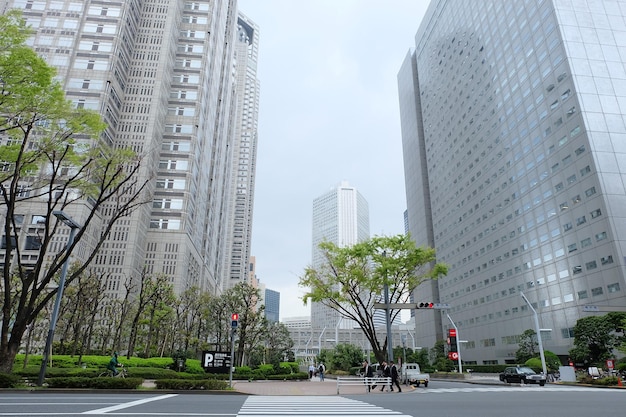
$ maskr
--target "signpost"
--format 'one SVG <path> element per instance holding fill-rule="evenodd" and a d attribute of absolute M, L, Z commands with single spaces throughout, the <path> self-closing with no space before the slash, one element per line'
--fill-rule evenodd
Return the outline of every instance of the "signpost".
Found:
<path fill-rule="evenodd" d="M 210 351 L 202 351 L 202 359 L 201 363 L 206 372 L 213 373 L 227 373 L 231 367 L 232 362 L 230 356 L 228 352 Z"/>

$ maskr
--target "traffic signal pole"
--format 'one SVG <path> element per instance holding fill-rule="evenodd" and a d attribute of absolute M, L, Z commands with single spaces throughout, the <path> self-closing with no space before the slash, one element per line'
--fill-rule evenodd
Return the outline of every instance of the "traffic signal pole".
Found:
<path fill-rule="evenodd" d="M 233 372 L 235 361 L 234 352 L 235 342 L 235 338 L 236 330 L 238 325 L 239 315 L 238 313 L 232 313 L 231 316 L 231 335 L 230 333 L 231 339 L 230 361 L 229 372 L 229 388 L 232 388 L 232 382 Z"/>

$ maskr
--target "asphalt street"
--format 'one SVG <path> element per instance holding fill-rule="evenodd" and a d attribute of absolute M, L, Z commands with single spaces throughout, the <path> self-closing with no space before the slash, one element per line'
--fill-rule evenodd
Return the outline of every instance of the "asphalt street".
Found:
<path fill-rule="evenodd" d="M 377 417 L 381 416 L 442 417 L 452 416 L 475 417 L 518 417 L 541 416 L 559 417 L 622 416 L 626 405 L 626 390 L 563 386 L 550 384 L 544 387 L 500 384 L 487 385 L 432 381 L 428 388 L 419 388 L 401 393 L 382 392 L 340 395 L 269 395 L 182 393 L 159 394 L 139 391 L 130 393 L 66 392 L 0 391 L 0 416 L 65 416 L 88 415 L 111 416 L 167 416 L 174 417 L 195 416 L 218 417 L 291 416 L 322 417 L 358 416 Z"/>

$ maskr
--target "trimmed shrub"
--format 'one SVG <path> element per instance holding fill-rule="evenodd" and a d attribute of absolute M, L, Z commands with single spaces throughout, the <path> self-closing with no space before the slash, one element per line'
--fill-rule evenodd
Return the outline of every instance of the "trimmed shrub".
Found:
<path fill-rule="evenodd" d="M 226 381 L 206 379 L 204 380 L 171 379 L 170 379 L 163 379 L 154 381 L 157 389 L 186 390 L 228 390 L 228 384 Z"/>
<path fill-rule="evenodd" d="M 104 371 L 104 366 L 102 369 L 90 368 L 85 369 L 78 367 L 68 368 L 46 367 L 46 377 L 67 377 L 71 376 L 82 377 L 96 377 L 100 373 Z M 21 376 L 21 377 L 30 379 L 38 377 L 40 370 L 40 366 L 34 366 L 30 365 L 22 369 L 15 369 L 13 374 Z"/>
<path fill-rule="evenodd" d="M 97 378 L 92 378 L 92 388 L 99 389 L 136 389 L 141 386 L 143 382 L 143 378 L 125 378 L 99 377 Z"/>
<path fill-rule="evenodd" d="M 75 389 L 79 388 L 112 389 L 136 389 L 143 383 L 143 379 L 139 378 L 122 378 L 100 377 L 93 378 L 81 377 L 59 377 L 46 379 L 49 388 L 71 388 Z"/>
<path fill-rule="evenodd" d="M 271 375 L 267 376 L 268 381 L 269 380 L 308 380 L 308 373 L 302 372 L 297 372 L 299 373 L 294 373 L 279 375 Z"/>
<path fill-rule="evenodd" d="M 20 381 L 20 378 L 16 375 L 12 374 L 0 373 L 0 388 L 13 388 L 19 385 Z"/>

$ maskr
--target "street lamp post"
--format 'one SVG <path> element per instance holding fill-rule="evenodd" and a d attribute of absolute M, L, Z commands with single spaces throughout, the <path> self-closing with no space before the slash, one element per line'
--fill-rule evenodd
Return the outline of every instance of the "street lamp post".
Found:
<path fill-rule="evenodd" d="M 538 347 L 540 352 L 540 356 L 542 365 L 543 374 L 547 376 L 547 370 L 544 352 L 543 347 L 541 334 L 541 330 L 539 325 L 538 314 L 524 294 L 521 291 L 520 294 L 523 299 L 527 304 L 532 311 L 534 315 L 534 319 L 536 330 L 538 342 Z"/>
<path fill-rule="evenodd" d="M 51 319 L 41 366 L 38 379 L 38 386 L 42 386 L 45 376 L 47 364 L 53 340 L 56 323 L 58 316 L 68 268 L 70 259 L 69 254 L 69 250 L 73 243 L 76 231 L 82 227 L 62 211 L 53 211 L 52 214 L 60 221 L 70 227 L 70 233 L 66 247 L 67 254 L 62 269 Z"/>

